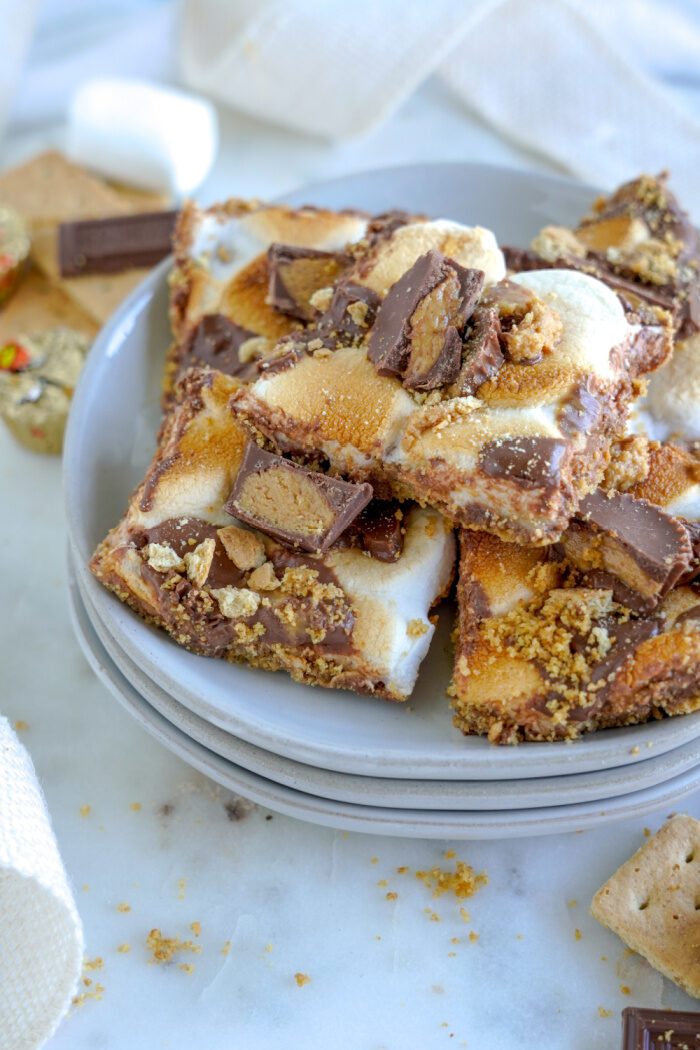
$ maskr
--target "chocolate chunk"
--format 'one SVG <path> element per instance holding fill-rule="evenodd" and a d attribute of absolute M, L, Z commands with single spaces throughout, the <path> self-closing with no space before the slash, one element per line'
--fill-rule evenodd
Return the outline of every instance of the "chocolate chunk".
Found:
<path fill-rule="evenodd" d="M 300 320 L 307 322 L 313 320 L 317 313 L 310 301 L 315 292 L 334 285 L 340 274 L 349 264 L 349 258 L 331 252 L 274 243 L 268 248 L 269 287 L 268 300 L 275 308 Z"/>
<path fill-rule="evenodd" d="M 612 591 L 613 600 L 618 604 L 628 609 L 635 614 L 644 614 L 652 611 L 658 602 L 657 598 L 646 598 L 638 592 L 624 584 L 619 577 L 605 569 L 595 569 L 583 573 L 580 582 L 580 586 Z M 575 528 L 574 524 L 570 528 Z"/>
<path fill-rule="evenodd" d="M 229 557 L 219 536 L 217 527 L 197 518 L 168 519 L 153 527 L 136 533 L 132 539 L 138 550 L 152 543 L 163 545 L 172 549 L 181 558 L 206 539 L 213 539 L 216 545 L 206 584 L 212 588 L 222 588 L 228 586 L 239 586 L 245 575 Z"/>
<path fill-rule="evenodd" d="M 690 564 L 687 570 L 682 573 L 677 582 L 678 585 L 685 585 L 695 582 L 700 576 L 700 522 L 691 522 L 683 519 L 683 524 L 687 532 L 691 546 L 692 552 Z"/>
<path fill-rule="evenodd" d="M 408 389 L 429 390 L 454 381 L 459 370 L 461 351 L 460 331 L 473 312 L 483 287 L 484 272 L 465 268 L 434 250 L 430 250 L 418 258 L 411 268 L 393 285 L 379 309 L 369 345 L 368 355 L 381 375 L 402 375 Z"/>
<path fill-rule="evenodd" d="M 398 501 L 382 501 L 373 499 L 341 535 L 337 542 L 337 546 L 346 546 L 355 547 L 365 551 L 378 560 L 392 562 L 399 558 L 403 550 L 404 532 L 402 526 L 403 512 Z"/>
<path fill-rule="evenodd" d="M 660 1009 L 649 1009 L 636 1007 L 626 1007 L 622 1012 L 623 1024 L 622 1050 L 693 1050 L 700 1045 L 700 1013 Z"/>
<path fill-rule="evenodd" d="M 604 701 L 607 689 L 612 686 L 615 677 L 628 661 L 633 658 L 638 647 L 644 642 L 659 633 L 662 625 L 660 619 L 647 617 L 622 623 L 607 624 L 608 634 L 613 644 L 607 653 L 593 668 L 590 679 L 592 684 L 604 681 L 607 685 L 596 693 L 597 701 Z"/>
<path fill-rule="evenodd" d="M 567 436 L 571 436 L 581 433 L 588 434 L 592 433 L 598 422 L 602 413 L 602 407 L 601 400 L 593 388 L 594 380 L 589 376 L 578 384 L 561 406 L 557 415 L 557 419 L 561 432 Z"/>
<path fill-rule="evenodd" d="M 194 328 L 179 353 L 182 370 L 195 366 L 208 366 L 229 375 L 238 376 L 253 375 L 256 369 L 256 362 L 240 362 L 239 352 L 242 345 L 256 334 L 229 320 L 223 314 L 210 314 L 204 316 Z"/>
<path fill-rule="evenodd" d="M 637 592 L 654 605 L 675 585 L 690 563 L 692 550 L 687 531 L 682 524 L 654 504 L 626 493 L 608 493 L 598 490 L 583 498 L 576 519 L 562 538 L 567 557 L 580 568 L 603 568 L 619 578 L 625 586 Z"/>
<path fill-rule="evenodd" d="M 479 466 L 484 473 L 491 477 L 512 480 L 523 486 L 550 489 L 558 487 L 561 479 L 561 471 L 567 452 L 567 444 L 559 439 L 548 437 L 524 436 L 515 438 L 500 438 L 486 443 L 481 450 L 479 458 Z"/>
<path fill-rule="evenodd" d="M 58 254 L 61 277 L 72 277 L 98 273 L 115 273 L 138 267 L 151 267 L 169 254 L 178 211 L 162 211 L 64 223 L 59 226 Z"/>
<path fill-rule="evenodd" d="M 479 306 L 474 312 L 466 338 L 463 345 L 460 369 L 453 387 L 454 396 L 469 396 L 475 394 L 481 385 L 495 375 L 503 365 L 504 359 L 500 344 L 501 329 L 497 311 L 492 308 Z"/>
<path fill-rule="evenodd" d="M 259 448 L 255 443 L 249 442 L 230 496 L 225 506 L 226 511 L 233 516 L 288 544 L 310 551 L 323 551 L 330 547 L 373 497 L 370 484 L 352 484 L 305 468 Z"/>

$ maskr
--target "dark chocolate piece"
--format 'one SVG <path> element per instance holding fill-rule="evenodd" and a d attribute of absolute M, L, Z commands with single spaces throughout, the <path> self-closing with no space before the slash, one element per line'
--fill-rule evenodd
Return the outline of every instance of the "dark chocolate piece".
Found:
<path fill-rule="evenodd" d="M 60 273 L 62 277 L 72 277 L 98 273 L 115 273 L 134 268 L 153 266 L 170 253 L 172 239 L 178 212 L 171 210 L 65 223 L 60 225 L 58 248 Z"/>
<path fill-rule="evenodd" d="M 622 1050 L 696 1050 L 700 1045 L 700 1013 L 660 1009 L 647 1009 L 634 1006 L 625 1008 L 622 1012 L 623 1029 Z"/>
<path fill-rule="evenodd" d="M 204 316 L 193 329 L 180 351 L 181 371 L 194 366 L 208 366 L 231 376 L 246 376 L 255 374 L 257 362 L 241 362 L 239 356 L 240 347 L 249 339 L 255 337 L 254 333 L 236 324 L 221 314 L 210 314 Z"/>
<path fill-rule="evenodd" d="M 268 248 L 269 287 L 268 300 L 273 307 L 297 319 L 308 322 L 314 319 L 318 313 L 311 305 L 310 300 L 315 292 L 335 284 L 340 274 L 349 264 L 349 259 L 336 253 L 313 249 L 274 243 Z"/>
<path fill-rule="evenodd" d="M 491 477 L 512 480 L 524 486 L 550 489 L 558 487 L 561 477 L 561 469 L 567 453 L 567 443 L 559 439 L 548 437 L 524 436 L 515 438 L 502 438 L 493 440 L 484 445 L 479 455 L 479 466 L 484 473 Z"/>
<path fill-rule="evenodd" d="M 557 418 L 561 432 L 567 436 L 571 436 L 582 433 L 587 434 L 592 433 L 597 425 L 602 413 L 602 404 L 594 389 L 595 380 L 589 376 L 579 382 L 558 411 Z"/>
<path fill-rule="evenodd" d="M 500 343 L 501 329 L 497 311 L 493 308 L 479 306 L 474 312 L 471 321 L 471 326 L 463 345 L 460 370 L 454 384 L 454 396 L 473 396 L 479 388 L 496 374 L 505 362 Z"/>
<path fill-rule="evenodd" d="M 654 605 L 675 585 L 682 574 L 688 569 L 692 555 L 692 549 L 686 528 L 656 505 L 627 493 L 607 493 L 597 490 L 582 499 L 576 519 L 562 539 L 567 556 L 581 568 L 603 568 L 617 576 L 625 586 L 635 590 Z"/>
<path fill-rule="evenodd" d="M 353 484 L 308 469 L 274 454 L 262 450 L 253 442 L 249 442 L 230 496 L 225 506 L 228 513 L 285 543 L 310 551 L 326 551 L 371 500 L 373 492 L 371 484 Z"/>
<path fill-rule="evenodd" d="M 368 355 L 381 375 L 402 375 L 406 386 L 411 389 L 430 390 L 454 381 L 458 373 L 461 359 L 461 330 L 473 312 L 483 288 L 484 275 L 482 271 L 465 268 L 433 249 L 418 258 L 411 268 L 392 286 L 379 309 L 369 344 Z"/>
<path fill-rule="evenodd" d="M 337 546 L 348 546 L 362 549 L 378 560 L 390 562 L 396 561 L 402 553 L 404 540 L 404 531 L 402 527 L 403 512 L 398 501 L 384 501 L 373 499 L 341 535 L 337 542 Z"/>

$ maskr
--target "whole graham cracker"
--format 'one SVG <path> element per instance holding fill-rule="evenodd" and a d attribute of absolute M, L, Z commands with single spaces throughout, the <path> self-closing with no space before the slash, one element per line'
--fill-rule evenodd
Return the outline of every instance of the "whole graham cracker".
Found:
<path fill-rule="evenodd" d="M 617 870 L 593 898 L 591 912 L 596 919 L 617 934 L 632 949 L 642 955 L 658 970 L 696 998 L 700 998 L 700 821 L 686 815 L 677 815 L 672 818 L 641 848 Z"/>

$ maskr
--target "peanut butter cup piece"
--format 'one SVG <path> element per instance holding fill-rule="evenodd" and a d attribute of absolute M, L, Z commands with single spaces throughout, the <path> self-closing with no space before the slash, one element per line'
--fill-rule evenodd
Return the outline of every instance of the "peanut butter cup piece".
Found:
<path fill-rule="evenodd" d="M 267 534 L 289 545 L 316 552 L 327 550 L 364 508 L 373 496 L 370 484 L 353 484 L 309 470 L 277 455 L 266 452 L 251 441 L 247 448 L 233 488 L 225 507 L 228 513 Z"/>
<path fill-rule="evenodd" d="M 401 375 L 407 389 L 430 390 L 452 383 L 458 374 L 461 361 L 461 330 L 473 312 L 483 288 L 484 273 L 479 270 L 467 269 L 435 250 L 430 250 L 418 258 L 411 268 L 393 285 L 379 309 L 369 344 L 368 355 L 381 375 Z"/>
<path fill-rule="evenodd" d="M 652 503 L 622 492 L 608 493 L 596 490 L 581 501 L 577 517 L 562 538 L 567 557 L 581 570 L 605 570 L 620 580 L 624 586 L 642 597 L 647 608 L 652 608 L 676 583 L 689 566 L 692 558 L 692 548 L 687 529 L 677 520 Z"/>
<path fill-rule="evenodd" d="M 333 285 L 349 262 L 348 258 L 335 253 L 277 243 L 273 243 L 268 250 L 269 285 L 268 300 L 271 305 L 282 312 L 303 321 L 311 321 L 318 314 L 311 303 L 312 297 L 320 290 Z"/>
<path fill-rule="evenodd" d="M 255 333 L 233 322 L 222 314 L 210 314 L 204 316 L 192 330 L 180 352 L 180 366 L 182 371 L 194 366 L 207 366 L 229 375 L 240 376 L 254 373 L 256 367 L 254 362 L 240 360 L 240 350 L 244 343 L 255 337 Z"/>
<path fill-rule="evenodd" d="M 511 480 L 527 488 L 556 489 L 560 483 L 562 466 L 567 453 L 567 444 L 562 440 L 548 437 L 522 436 L 521 437 L 496 439 L 486 443 L 481 450 L 479 458 L 479 466 L 484 473 L 491 477 Z"/>
<path fill-rule="evenodd" d="M 480 386 L 495 375 L 504 363 L 504 357 L 500 346 L 501 330 L 497 311 L 491 307 L 478 307 L 472 316 L 470 329 L 464 342 L 462 351 L 460 370 L 450 392 L 453 396 L 473 396 Z"/>

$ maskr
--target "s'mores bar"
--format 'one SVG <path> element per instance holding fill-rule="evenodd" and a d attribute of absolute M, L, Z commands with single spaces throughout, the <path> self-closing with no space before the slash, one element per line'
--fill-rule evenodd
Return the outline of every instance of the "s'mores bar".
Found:
<path fill-rule="evenodd" d="M 309 207 L 298 208 L 235 199 L 203 210 L 191 201 L 184 205 L 177 224 L 174 239 L 174 265 L 170 278 L 170 315 L 174 341 L 167 360 L 165 383 L 166 402 L 171 400 L 175 381 L 190 367 L 210 367 L 245 380 L 256 373 L 256 363 L 266 357 L 279 338 L 302 327 L 302 322 L 313 319 L 314 311 L 309 301 L 317 290 L 331 285 L 351 261 L 344 253 L 347 246 L 368 236 L 370 217 L 355 211 L 337 212 Z"/>
<path fill-rule="evenodd" d="M 374 500 L 371 485 L 348 483 L 257 447 L 229 409 L 230 397 L 240 384 L 237 379 L 212 370 L 192 370 L 182 379 L 175 407 L 166 418 L 156 453 L 144 480 L 130 500 L 126 514 L 97 549 L 90 565 L 97 578 L 146 620 L 168 631 L 175 641 L 193 652 L 289 673 L 299 682 L 371 693 L 396 701 L 408 698 L 435 629 L 430 610 L 451 586 L 455 543 L 450 528 L 436 510 Z"/>
<path fill-rule="evenodd" d="M 612 436 L 623 431 L 637 378 L 658 367 L 671 351 L 670 327 L 664 311 L 629 318 L 616 294 L 598 279 L 572 270 L 544 269 L 506 279 L 503 255 L 490 231 L 443 220 L 410 222 L 382 231 L 329 288 L 315 294 L 314 302 L 323 312 L 304 331 L 285 335 L 254 378 L 233 397 L 236 411 L 280 450 L 324 454 L 334 472 L 357 481 L 369 481 L 379 491 L 433 506 L 463 527 L 485 529 L 506 540 L 544 544 L 557 540 L 582 498 L 596 488 L 605 469 Z"/>
<path fill-rule="evenodd" d="M 462 532 L 458 591 L 459 613 L 454 680 L 451 689 L 456 724 L 463 732 L 483 734 L 496 743 L 574 738 L 591 729 L 631 724 L 700 709 L 700 461 L 688 451 L 631 436 L 619 443 L 606 480 L 617 488 L 599 490 L 584 499 L 560 543 L 546 549 L 516 546 L 484 533 Z"/>
<path fill-rule="evenodd" d="M 645 175 L 624 184 L 608 197 L 600 197 L 575 228 L 546 225 L 534 239 L 529 250 L 504 248 L 509 269 L 518 272 L 546 267 L 573 268 L 600 278 L 618 293 L 628 313 L 662 309 L 672 315 L 677 338 L 684 339 L 700 331 L 700 264 L 698 234 L 689 217 L 667 185 L 668 173 L 656 177 Z"/>

